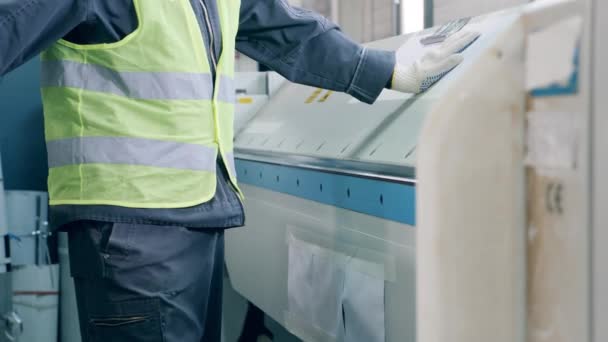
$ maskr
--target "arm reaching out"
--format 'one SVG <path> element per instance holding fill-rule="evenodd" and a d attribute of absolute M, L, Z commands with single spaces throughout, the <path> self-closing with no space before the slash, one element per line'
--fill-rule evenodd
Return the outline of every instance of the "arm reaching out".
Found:
<path fill-rule="evenodd" d="M 366 103 L 373 103 L 389 82 L 395 67 L 395 52 L 365 48 L 342 33 L 337 26 L 318 14 L 289 5 L 285 0 L 242 0 L 240 25 L 237 37 L 237 49 L 252 58 L 278 72 L 292 82 L 338 91 L 345 92 Z"/>

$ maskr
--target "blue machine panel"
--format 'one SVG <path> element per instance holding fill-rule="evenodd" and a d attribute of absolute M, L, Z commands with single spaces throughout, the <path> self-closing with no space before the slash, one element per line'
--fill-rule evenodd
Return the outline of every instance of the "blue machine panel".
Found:
<path fill-rule="evenodd" d="M 4 171 L 5 189 L 10 190 L 23 190 L 46 191 L 47 187 L 47 157 L 44 136 L 43 113 L 40 92 L 40 64 L 37 58 L 0 78 L 0 148 Z"/>
<path fill-rule="evenodd" d="M 241 183 L 247 184 L 341 208 L 373 216 L 414 226 L 416 221 L 415 214 L 415 186 L 411 184 L 405 184 L 324 172 L 247 160 L 237 159 L 236 163 L 237 173 Z"/>

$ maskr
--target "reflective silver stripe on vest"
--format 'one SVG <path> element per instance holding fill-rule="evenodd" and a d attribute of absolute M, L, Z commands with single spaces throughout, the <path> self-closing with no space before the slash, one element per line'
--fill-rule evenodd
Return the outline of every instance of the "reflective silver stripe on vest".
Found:
<path fill-rule="evenodd" d="M 117 137 L 82 137 L 57 140 L 47 142 L 48 158 L 50 168 L 73 165 L 101 163 L 108 164 L 136 165 L 165 168 L 216 172 L 216 149 L 199 145 L 148 139 Z"/>
<path fill-rule="evenodd" d="M 229 170 L 229 171 L 233 177 L 236 177 L 237 175 L 235 163 L 234 154 L 232 153 L 226 153 L 225 155 L 227 167 Z"/>
<path fill-rule="evenodd" d="M 236 103 L 236 98 L 234 82 L 232 78 L 225 76 L 220 76 L 220 80 L 218 92 L 218 101 L 230 103 Z"/>
<path fill-rule="evenodd" d="M 211 75 L 202 73 L 168 72 L 120 72 L 98 65 L 86 64 L 65 60 L 47 60 L 42 62 L 41 87 L 68 87 L 113 94 L 136 99 L 155 100 L 211 100 L 213 93 L 213 84 Z"/>

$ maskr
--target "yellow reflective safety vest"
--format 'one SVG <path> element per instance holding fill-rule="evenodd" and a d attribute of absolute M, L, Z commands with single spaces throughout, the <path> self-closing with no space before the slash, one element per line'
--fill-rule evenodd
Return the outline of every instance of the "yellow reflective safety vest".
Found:
<path fill-rule="evenodd" d="M 74 204 L 81 205 L 93 204 L 143 208 L 178 208 L 194 206 L 212 200 L 216 189 L 216 161 L 219 153 L 228 169 L 231 181 L 236 188 L 236 174 L 233 155 L 234 77 L 235 38 L 238 28 L 240 0 L 217 0 L 223 42 L 223 48 L 214 82 L 199 25 L 189 0 L 133 0 L 140 25 L 136 30 L 119 42 L 109 44 L 79 45 L 61 40 L 42 54 L 42 89 L 49 168 L 50 205 Z"/>

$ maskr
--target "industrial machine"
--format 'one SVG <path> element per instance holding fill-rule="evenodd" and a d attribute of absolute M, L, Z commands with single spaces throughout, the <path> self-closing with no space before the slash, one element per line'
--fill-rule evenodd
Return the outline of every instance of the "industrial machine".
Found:
<path fill-rule="evenodd" d="M 603 34 L 608 31 L 608 2 L 599 0 L 538 0 L 532 4 L 369 44 L 374 47 L 397 50 L 400 62 L 410 63 L 448 34 L 462 28 L 479 30 L 483 36 L 464 52 L 465 62 L 423 95 L 414 96 L 385 91 L 374 106 L 365 105 L 343 94 L 286 83 L 273 73 L 239 75 L 236 131 L 237 169 L 246 198 L 247 228 L 226 232 L 226 261 L 232 287 L 280 324 L 305 341 L 532 342 L 608 342 L 608 274 L 605 261 L 608 256 L 608 212 L 604 207 L 608 200 L 608 134 L 608 99 L 605 95 L 608 53 Z M 38 92 L 38 68 L 35 61 L 23 67 L 22 74 L 9 74 L 0 88 L 0 140 L 11 189 L 44 190 L 46 166 L 39 99 L 30 95 Z M 9 307 L 12 292 L 6 271 L 6 243 L 0 243 L 0 342 L 15 340 L 22 326 Z M 6 234 L 3 193 L 0 188 L 0 237 Z M 73 324 L 74 310 L 67 321 Z"/>
<path fill-rule="evenodd" d="M 286 82 L 263 105 L 254 107 L 235 139 L 237 172 L 246 197 L 247 228 L 226 232 L 226 262 L 233 288 L 304 341 L 464 341 L 586 341 L 590 334 L 583 324 L 588 321 L 588 261 L 584 248 L 590 235 L 588 214 L 579 202 L 588 197 L 588 137 L 579 131 L 588 118 L 585 58 L 589 58 L 587 1 L 547 0 L 479 17 L 465 19 L 413 34 L 372 42 L 370 47 L 397 51 L 398 61 L 406 66 L 458 29 L 481 31 L 481 37 L 463 52 L 464 62 L 424 94 L 414 96 L 386 90 L 372 107 L 343 94 Z M 565 274 L 559 272 L 557 255 L 574 277 L 565 282 Z M 566 226 L 577 233 L 564 240 Z M 550 230 L 561 226 L 561 235 Z"/>
<path fill-rule="evenodd" d="M 5 203 L 4 194 L 4 185 L 2 169 L 2 162 L 0 157 L 0 342 L 12 342 L 17 341 L 22 332 L 23 327 L 21 319 L 13 310 L 12 300 L 13 296 L 11 273 L 10 273 L 9 245 Z"/>
<path fill-rule="evenodd" d="M 233 286 L 274 319 L 284 324 L 292 333 L 307 341 L 415 341 L 416 327 L 416 166 L 418 144 L 424 122 L 442 101 L 459 91 L 460 80 L 471 74 L 490 51 L 504 46 L 519 16 L 512 11 L 470 20 L 465 27 L 483 32 L 480 39 L 465 51 L 466 61 L 427 93 L 417 97 L 386 90 L 372 107 L 343 94 L 292 84 L 283 86 L 236 137 L 237 171 L 246 195 L 247 228 L 227 233 L 227 264 Z M 418 34 L 398 37 L 370 44 L 371 47 L 398 51 L 398 60 L 405 65 L 414 61 L 430 48 L 422 44 L 421 39 L 433 34 L 433 29 Z M 505 55 L 507 60 L 517 56 Z M 254 273 L 256 281 L 250 281 Z"/>

